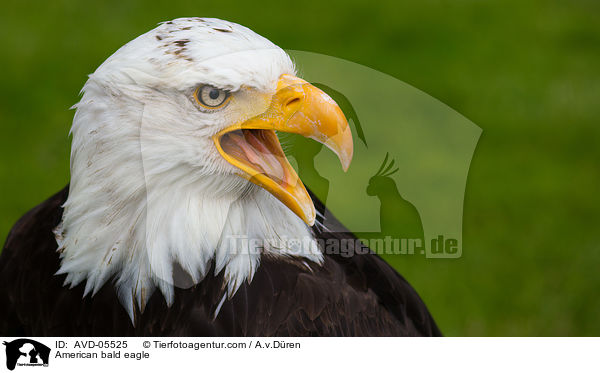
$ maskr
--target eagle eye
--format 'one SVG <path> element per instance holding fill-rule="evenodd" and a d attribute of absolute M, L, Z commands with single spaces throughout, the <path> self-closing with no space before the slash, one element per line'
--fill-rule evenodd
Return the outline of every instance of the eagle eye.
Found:
<path fill-rule="evenodd" d="M 229 100 L 230 96 L 229 92 L 215 87 L 210 85 L 204 85 L 197 87 L 194 93 L 194 97 L 197 103 L 203 107 L 207 109 L 216 109 L 221 108 L 225 106 Z"/>

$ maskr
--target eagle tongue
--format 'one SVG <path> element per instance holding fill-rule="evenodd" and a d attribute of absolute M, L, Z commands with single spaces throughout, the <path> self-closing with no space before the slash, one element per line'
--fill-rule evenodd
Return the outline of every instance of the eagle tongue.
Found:
<path fill-rule="evenodd" d="M 271 134 L 264 130 L 245 130 L 231 132 L 224 136 L 227 137 L 222 143 L 224 150 L 230 154 L 250 164 L 260 172 L 264 173 L 279 183 L 283 183 L 287 179 L 286 174 L 282 165 L 285 161 L 285 157 L 274 132 Z M 243 152 L 240 152 L 233 148 L 238 148 Z"/>

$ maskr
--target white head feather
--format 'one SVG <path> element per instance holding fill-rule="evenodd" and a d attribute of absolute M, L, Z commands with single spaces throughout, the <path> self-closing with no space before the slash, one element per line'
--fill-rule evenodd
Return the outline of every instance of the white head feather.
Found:
<path fill-rule="evenodd" d="M 263 112 L 269 104 L 267 97 L 274 92 L 280 74 L 294 74 L 294 65 L 283 50 L 245 27 L 217 19 L 184 18 L 167 22 L 128 43 L 111 56 L 90 76 L 83 89 L 83 97 L 77 105 L 72 128 L 71 184 L 61 224 L 55 230 L 62 261 L 58 274 L 67 274 L 65 283 L 74 286 L 86 280 L 85 294 L 95 293 L 112 277 L 121 302 L 133 320 L 136 305 L 142 310 L 157 286 L 169 305 L 173 303 L 176 269 L 182 269 L 193 283 L 201 281 L 214 260 L 217 273 L 223 271 L 229 297 L 234 294 L 243 281 L 250 281 L 260 263 L 261 255 L 294 256 L 320 263 L 323 258 L 313 239 L 309 227 L 271 194 L 236 175 L 236 169 L 224 160 L 216 150 L 211 137 L 222 129 Z M 195 88 L 203 83 L 236 92 L 236 102 L 225 109 L 208 112 L 199 109 L 192 96 Z M 257 252 L 232 237 L 242 237 L 277 243 L 267 244 Z"/>

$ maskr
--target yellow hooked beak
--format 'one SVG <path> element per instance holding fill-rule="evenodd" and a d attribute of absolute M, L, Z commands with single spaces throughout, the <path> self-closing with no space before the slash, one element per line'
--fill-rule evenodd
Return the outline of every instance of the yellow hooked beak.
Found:
<path fill-rule="evenodd" d="M 325 145 L 336 153 L 345 172 L 348 168 L 353 154 L 353 144 L 351 130 L 340 108 L 327 94 L 305 81 L 292 75 L 283 74 L 279 79 L 276 92 L 273 96 L 269 107 L 265 112 L 246 121 L 236 124 L 221 131 L 213 137 L 217 149 L 224 159 L 241 171 L 240 175 L 270 192 L 309 225 L 313 226 L 315 219 L 315 207 L 303 184 L 285 156 L 277 137 L 275 131 L 298 134 L 315 140 Z"/>

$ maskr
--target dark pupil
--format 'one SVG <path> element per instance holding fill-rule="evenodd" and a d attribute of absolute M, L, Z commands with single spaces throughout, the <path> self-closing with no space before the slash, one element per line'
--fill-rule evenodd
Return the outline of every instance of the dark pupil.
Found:
<path fill-rule="evenodd" d="M 209 93 L 209 97 L 214 100 L 218 98 L 220 94 L 219 90 L 213 88 Z"/>

